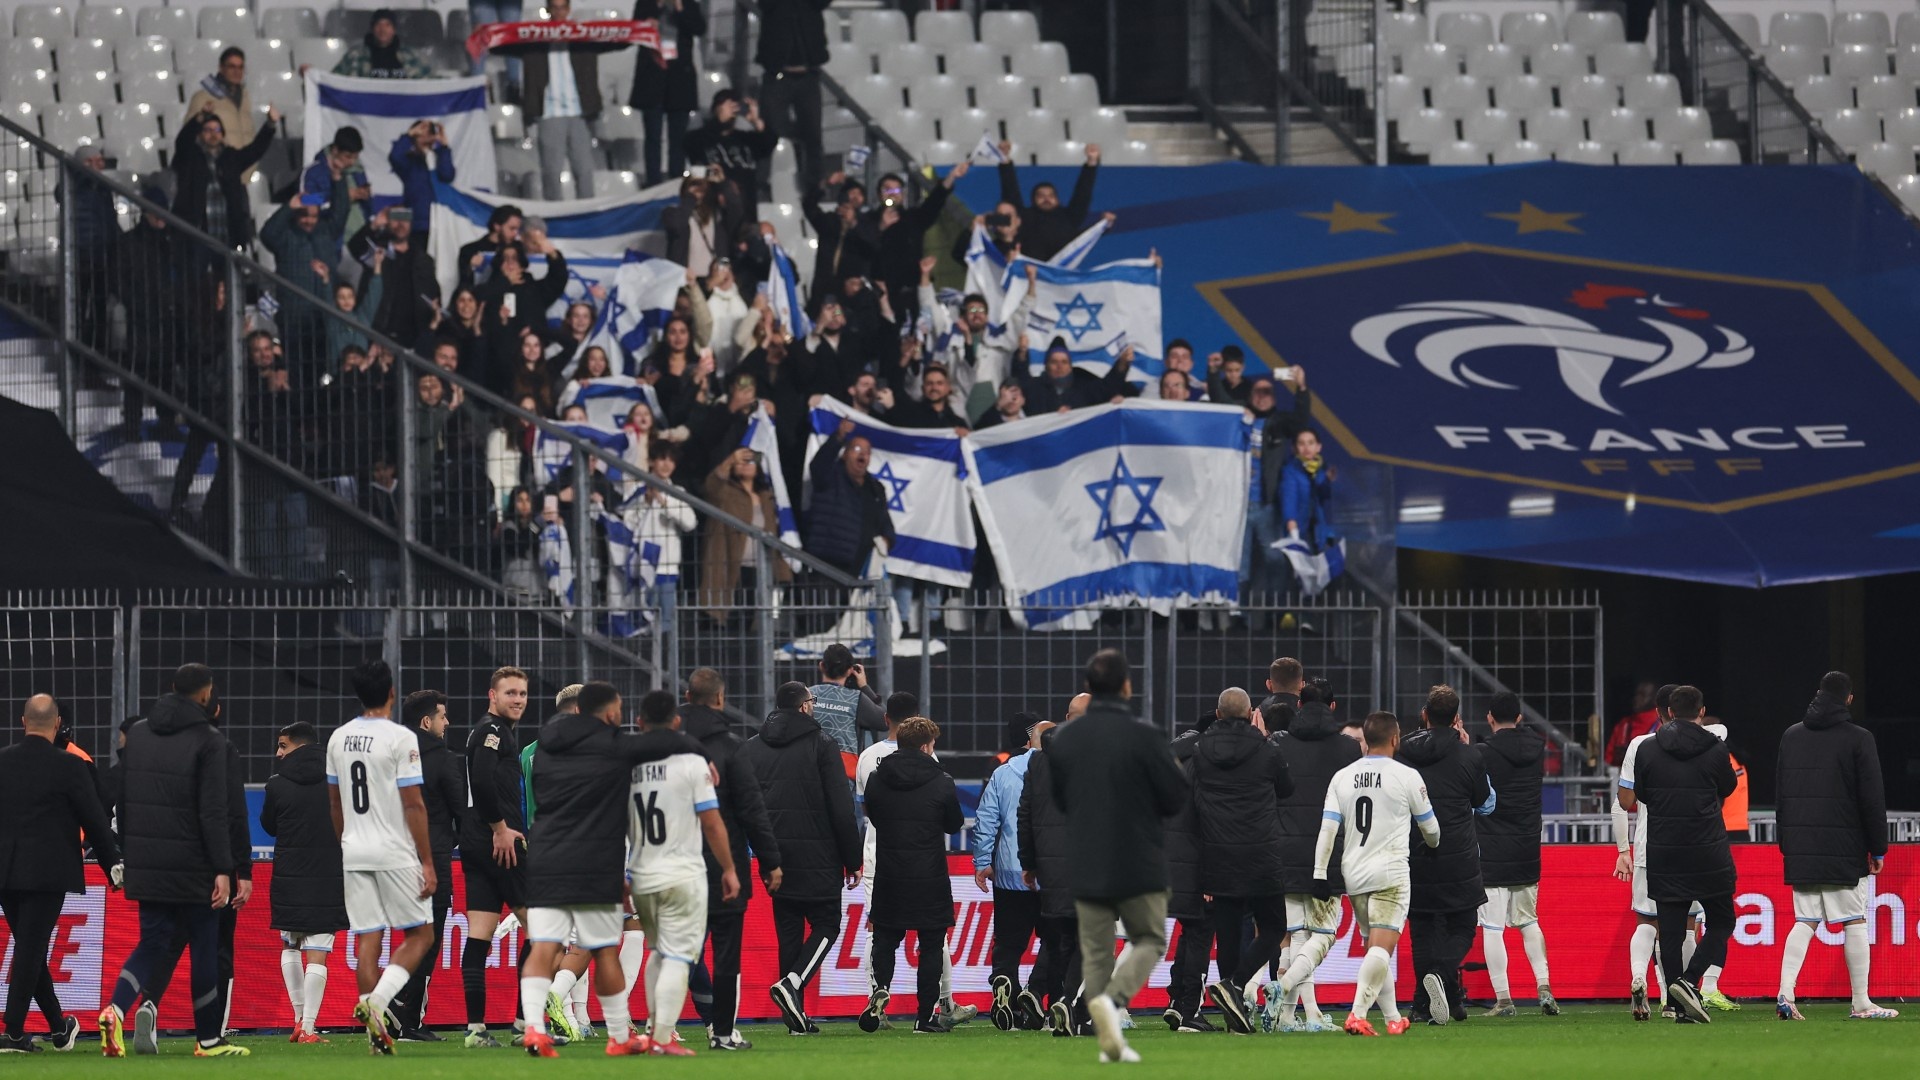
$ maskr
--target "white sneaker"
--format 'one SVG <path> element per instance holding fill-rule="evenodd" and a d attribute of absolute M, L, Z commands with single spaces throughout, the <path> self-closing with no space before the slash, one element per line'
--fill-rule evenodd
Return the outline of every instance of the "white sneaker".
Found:
<path fill-rule="evenodd" d="M 1119 1009 L 1112 999 L 1103 993 L 1090 997 L 1087 1001 L 1087 1008 L 1101 1052 L 1101 1060 L 1105 1063 L 1122 1062 L 1129 1049 L 1120 1026 Z"/>
<path fill-rule="evenodd" d="M 1116 1063 L 1139 1063 L 1141 1059 L 1138 1053 L 1129 1046 L 1123 1046 L 1121 1053 L 1117 1058 L 1112 1057 L 1102 1050 L 1099 1057 L 1099 1062 L 1103 1064 Z"/>
<path fill-rule="evenodd" d="M 1445 1026 L 1451 1019 L 1449 1004 L 1444 985 L 1437 974 L 1427 974 L 1423 980 L 1423 985 L 1429 996 L 1429 1023 L 1436 1026 Z"/>

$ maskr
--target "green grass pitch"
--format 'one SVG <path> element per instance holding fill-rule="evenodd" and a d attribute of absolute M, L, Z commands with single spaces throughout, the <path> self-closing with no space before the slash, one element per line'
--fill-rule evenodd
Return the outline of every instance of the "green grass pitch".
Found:
<path fill-rule="evenodd" d="M 1403 1076 L 1429 1080 L 1484 1080 L 1488 1077 L 1602 1078 L 1616 1080 L 1626 1076 L 1791 1077 L 1800 1080 L 1871 1080 L 1920 1074 L 1920 1013 L 1885 1023 L 1846 1022 L 1844 1004 L 1811 1005 L 1806 1023 L 1779 1023 L 1766 1005 L 1750 1004 L 1739 1013 L 1718 1014 L 1708 1027 L 1632 1022 L 1624 1005 L 1571 1007 L 1557 1019 L 1526 1012 L 1514 1019 L 1478 1019 L 1442 1028 L 1416 1027 L 1404 1036 L 1361 1039 L 1340 1034 L 1284 1035 L 1172 1034 L 1154 1015 L 1139 1014 L 1131 1042 L 1145 1060 L 1125 1074 L 1188 1078 L 1273 1077 L 1277 1068 L 1310 1077 Z M 560 1060 L 532 1060 L 517 1048 L 470 1052 L 456 1043 L 399 1045 L 395 1058 L 370 1058 L 363 1035 L 337 1031 L 326 1046 L 292 1046 L 281 1037 L 243 1038 L 253 1057 L 223 1061 L 194 1059 L 188 1039 L 162 1040 L 160 1057 L 103 1061 L 93 1039 L 72 1053 L 0 1056 L 0 1072 L 56 1080 L 118 1076 L 151 1078 L 198 1077 L 230 1069 L 253 1080 L 365 1080 L 380 1075 L 411 1080 L 494 1080 L 501 1077 L 602 1078 L 630 1070 L 669 1071 L 734 1080 L 821 1078 L 840 1080 L 915 1080 L 954 1077 L 994 1080 L 1105 1073 L 1092 1038 L 1056 1039 L 1043 1032 L 998 1032 L 983 1017 L 947 1036 L 916 1035 L 904 1028 L 867 1035 L 849 1022 L 825 1024 L 821 1036 L 793 1038 L 778 1024 L 744 1025 L 756 1049 L 735 1053 L 708 1052 L 696 1025 L 680 1029 L 699 1056 L 689 1060 L 607 1058 L 603 1039 L 561 1049 Z"/>

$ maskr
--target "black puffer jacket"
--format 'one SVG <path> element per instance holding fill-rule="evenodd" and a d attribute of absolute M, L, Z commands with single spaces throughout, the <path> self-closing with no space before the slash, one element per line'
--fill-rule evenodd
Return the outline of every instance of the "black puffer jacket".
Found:
<path fill-rule="evenodd" d="M 278 761 L 275 775 L 267 781 L 259 820 L 263 831 L 277 839 L 274 851 L 270 925 L 273 929 L 305 934 L 334 933 L 348 927 L 343 894 L 342 848 L 334 831 L 325 772 L 325 749 L 319 744 L 300 746 Z"/>
<path fill-rule="evenodd" d="M 145 720 L 131 727 L 121 758 L 126 764 L 119 816 L 123 838 L 126 894 L 130 900 L 156 903 L 205 904 L 213 892 L 215 875 L 231 875 L 234 869 L 228 818 L 227 742 L 212 725 L 205 709 L 190 699 L 170 692 L 157 700 Z"/>
<path fill-rule="evenodd" d="M 1737 786 L 1728 749 L 1717 736 L 1689 720 L 1667 722 L 1638 749 L 1635 765 L 1635 798 L 1649 809 L 1649 829 L 1647 851 L 1648 895 L 1651 900 L 1673 902 L 1728 895 L 1734 891 L 1736 874 L 1720 804 Z"/>
<path fill-rule="evenodd" d="M 876 926 L 900 930 L 943 928 L 953 925 L 953 901 L 946 859 L 946 837 L 965 826 L 954 783 L 930 755 L 911 751 L 895 753 L 883 758 L 867 784 L 864 803 L 865 813 L 877 832 L 872 921 Z"/>
<path fill-rule="evenodd" d="M 1845 702 L 1821 691 L 1808 706 L 1804 719 L 1784 732 L 1777 760 L 1777 823 L 1786 883 L 1793 886 L 1850 885 L 1867 875 L 1867 858 L 1885 855 L 1888 849 L 1886 801 L 1875 737 L 1852 721 Z"/>
<path fill-rule="evenodd" d="M 837 900 L 843 891 L 844 876 L 862 868 L 863 852 L 849 784 L 837 744 L 824 734 L 811 716 L 795 710 L 774 710 L 757 735 L 739 751 L 760 785 L 771 826 L 779 847 L 783 872 L 781 898 L 799 900 Z"/>
<path fill-rule="evenodd" d="M 1485 901 L 1474 810 L 1486 804 L 1491 791 L 1477 751 L 1463 744 L 1454 728 L 1424 728 L 1403 739 L 1396 758 L 1419 771 L 1426 786 L 1441 833 L 1440 847 L 1428 848 L 1413 826 L 1410 911 L 1445 913 L 1479 908 Z"/>
<path fill-rule="evenodd" d="M 1190 785 L 1174 759 L 1164 735 L 1137 720 L 1124 698 L 1096 694 L 1084 715 L 1064 727 L 1053 745 L 1050 775 L 1053 800 L 1067 812 L 1069 881 L 1075 900 L 1119 900 L 1169 889 L 1164 846 L 1164 823 L 1190 799 Z"/>
<path fill-rule="evenodd" d="M 457 841 L 459 821 L 466 806 L 466 789 L 462 759 L 453 752 L 444 738 L 416 728 L 415 733 L 419 744 L 423 779 L 423 794 L 428 822 L 430 845 L 436 860 L 449 859 Z"/>
<path fill-rule="evenodd" d="M 1334 713 L 1322 702 L 1310 702 L 1300 706 L 1289 727 L 1269 740 L 1286 761 L 1294 791 L 1281 800 L 1279 814 L 1280 850 L 1284 868 L 1284 892 L 1294 895 L 1312 892 L 1313 862 L 1327 791 L 1332 775 L 1363 755 L 1358 742 L 1345 736 Z M 1342 841 L 1338 836 L 1329 867 L 1330 886 L 1336 895 L 1345 891 L 1341 875 Z"/>
<path fill-rule="evenodd" d="M 623 732 L 593 716 L 565 712 L 549 720 L 538 732 L 538 750 L 532 764 L 532 795 L 538 812 L 531 827 L 525 861 L 529 907 L 620 903 L 624 896 L 631 781 L 634 766 L 684 752 L 706 757 L 699 743 L 675 731 Z"/>
<path fill-rule="evenodd" d="M 1024 872 L 1033 874 L 1041 892 L 1042 916 L 1049 918 L 1074 918 L 1075 909 L 1068 884 L 1066 816 L 1051 797 L 1050 765 L 1045 750 L 1051 746 L 1057 727 L 1043 733 L 1041 750 L 1032 755 L 1018 810 L 1019 848 Z"/>
<path fill-rule="evenodd" d="M 1279 896 L 1284 890 L 1284 863 L 1280 842 L 1279 802 L 1294 791 L 1285 759 L 1262 732 L 1245 719 L 1225 718 L 1216 720 L 1200 738 L 1193 760 L 1193 801 L 1202 840 L 1202 886 L 1208 895 L 1238 897 Z"/>
<path fill-rule="evenodd" d="M 1480 746 L 1480 757 L 1496 799 L 1495 811 L 1477 822 L 1483 879 L 1486 886 L 1515 887 L 1536 884 L 1540 881 L 1541 790 L 1545 753 L 1545 738 L 1522 725 L 1492 733 Z"/>
<path fill-rule="evenodd" d="M 1208 916 L 1206 894 L 1202 884 L 1203 845 L 1197 808 L 1190 798 L 1183 802 L 1178 812 L 1165 820 L 1164 837 L 1170 892 L 1168 915 L 1178 919 L 1204 919 Z M 1193 759 L 1203 733 L 1196 728 L 1184 731 L 1173 740 L 1172 747 L 1182 773 L 1190 785 L 1193 780 Z"/>
<path fill-rule="evenodd" d="M 731 731 L 725 715 L 704 705 L 684 704 L 680 707 L 683 733 L 701 743 L 722 775 L 718 793 L 721 815 L 728 831 L 733 863 L 741 888 L 733 901 L 721 900 L 720 866 L 711 850 L 705 851 L 709 881 L 709 911 L 716 913 L 744 912 L 751 897 L 753 874 L 749 872 L 750 860 L 757 857 L 759 874 L 764 879 L 781 866 L 780 850 L 767 813 L 764 798 L 754 774 L 740 751 L 746 743 Z"/>

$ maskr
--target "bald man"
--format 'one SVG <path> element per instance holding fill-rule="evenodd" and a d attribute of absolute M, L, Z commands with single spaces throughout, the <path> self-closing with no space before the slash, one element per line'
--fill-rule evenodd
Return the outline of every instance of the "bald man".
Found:
<path fill-rule="evenodd" d="M 63 1014 L 48 969 L 49 947 L 67 894 L 85 891 L 83 835 L 117 889 L 120 876 L 118 848 L 91 772 L 80 758 L 64 752 L 55 745 L 62 718 L 53 697 L 41 693 L 27 700 L 20 719 L 27 738 L 0 752 L 0 832 L 0 904 L 13 936 L 13 962 L 9 973 L 4 1036 L 0 1036 L 0 1052 L 33 1052 L 40 1049 L 24 1031 L 29 1006 L 36 998 L 46 1013 L 55 1049 L 72 1050 L 79 1036 L 78 1018 Z"/>

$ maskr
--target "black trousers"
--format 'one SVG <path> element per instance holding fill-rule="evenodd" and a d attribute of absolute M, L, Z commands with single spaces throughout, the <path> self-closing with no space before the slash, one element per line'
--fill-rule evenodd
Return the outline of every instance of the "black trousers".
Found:
<path fill-rule="evenodd" d="M 709 932 L 712 948 L 712 1006 L 710 1020 L 715 1037 L 725 1038 L 734 1031 L 737 1021 L 739 999 L 741 954 L 744 935 L 744 912 L 714 913 L 709 915 Z"/>
<path fill-rule="evenodd" d="M 918 961 L 916 967 L 916 1019 L 923 1022 L 931 1019 L 939 1003 L 940 983 L 944 972 L 945 926 L 912 930 L 918 935 Z M 888 989 L 892 984 L 895 968 L 895 955 L 909 930 L 875 926 L 872 930 L 872 966 L 875 985 Z"/>
<path fill-rule="evenodd" d="M 1450 1010 L 1457 1016 L 1465 1014 L 1460 968 L 1472 944 L 1477 921 L 1477 909 L 1467 909 L 1462 911 L 1413 913 L 1409 915 L 1409 928 L 1413 934 L 1412 957 L 1417 982 L 1413 1007 L 1416 1012 L 1430 1014 L 1429 996 L 1424 985 L 1425 975 L 1438 975 L 1447 993 Z"/>
<path fill-rule="evenodd" d="M 1186 1018 L 1199 1013 L 1214 934 L 1212 919 L 1183 919 L 1178 920 L 1178 940 L 1175 947 L 1175 958 L 1170 971 L 1169 1006 Z"/>
<path fill-rule="evenodd" d="M 23 890 L 0 890 L 0 910 L 4 911 L 13 939 L 13 960 L 8 977 L 8 991 L 5 1018 L 7 1032 L 15 1037 L 26 1035 L 25 1026 L 30 1006 L 43 990 L 51 986 L 48 964 L 49 947 L 63 907 L 65 894 L 57 891 Z M 50 1026 L 55 1023 L 57 1012 L 48 1016 Z"/>
<path fill-rule="evenodd" d="M 1073 916 L 1042 916 L 1038 923 L 1041 956 L 1035 970 L 1042 980 L 1037 992 L 1048 1007 L 1058 1001 L 1071 1001 L 1076 997 L 1082 980 L 1077 918 Z"/>
<path fill-rule="evenodd" d="M 689 113 L 684 110 L 644 109 L 642 113 L 643 129 L 643 166 L 647 186 L 654 186 L 669 177 L 679 177 L 685 170 L 686 163 L 684 145 Z M 665 154 L 665 170 L 662 170 L 662 150 Z M 663 126 L 665 134 L 664 146 L 662 140 Z"/>
<path fill-rule="evenodd" d="M 792 139 L 796 155 L 798 191 L 815 192 L 819 182 L 818 170 L 822 153 L 822 103 L 820 78 L 816 70 L 801 72 L 763 71 L 760 98 L 763 115 L 771 132 Z"/>
<path fill-rule="evenodd" d="M 1699 898 L 1705 917 L 1705 932 L 1695 950 L 1691 966 L 1683 962 L 1683 950 L 1691 901 L 1656 901 L 1661 968 L 1668 980 L 1683 977 L 1696 988 L 1709 966 L 1725 966 L 1729 941 L 1734 925 L 1734 905 L 1732 893 L 1719 896 Z"/>
<path fill-rule="evenodd" d="M 444 938 L 446 919 L 450 909 L 452 894 L 452 860 L 450 855 L 435 857 L 436 890 L 433 900 L 432 943 L 426 957 L 392 1005 L 392 1011 L 399 1018 L 403 1031 L 424 1027 L 424 1012 L 431 977 L 439 964 Z"/>
<path fill-rule="evenodd" d="M 1020 983 L 1019 966 L 1040 922 L 1041 897 L 1038 891 L 1005 889 L 996 885 L 993 890 L 994 906 L 994 932 L 991 974 L 995 978 L 1005 975 L 1017 988 Z M 1035 975 L 1040 975 L 1037 963 Z"/>
<path fill-rule="evenodd" d="M 191 952 L 190 978 L 196 1034 L 203 1043 L 220 1037 L 224 1010 L 220 972 L 221 913 L 202 903 L 173 904 L 141 902 L 140 907 L 140 940 L 124 965 L 114 990 L 112 1002 L 125 1015 L 132 1011 L 136 997 L 144 996 L 158 1004 L 178 957 L 173 943 L 182 938 Z"/>
<path fill-rule="evenodd" d="M 841 909 L 838 899 L 810 900 L 788 899 L 776 896 L 772 902 L 780 967 L 784 976 L 790 976 L 802 992 L 821 966 L 837 938 Z"/>
<path fill-rule="evenodd" d="M 1216 947 L 1220 974 L 1235 988 L 1243 988 L 1257 971 L 1271 962 L 1283 946 L 1287 934 L 1284 895 L 1248 897 L 1216 896 L 1212 904 L 1212 921 L 1216 931 Z M 1245 942 L 1242 926 L 1250 915 L 1256 932 L 1251 942 Z"/>
<path fill-rule="evenodd" d="M 215 912 L 217 928 L 217 990 L 220 1013 L 223 1018 L 226 1014 L 228 997 L 234 974 L 234 952 L 237 923 L 237 910 L 230 905 Z M 146 997 L 158 1004 L 164 997 L 180 959 L 191 943 L 192 931 L 185 925 L 177 927 L 168 952 L 160 964 L 150 975 Z"/>

